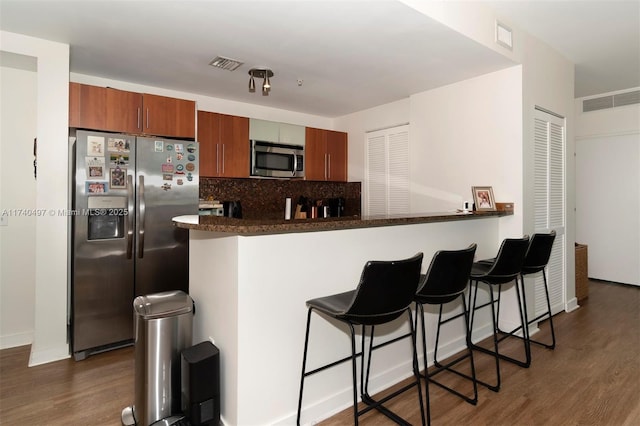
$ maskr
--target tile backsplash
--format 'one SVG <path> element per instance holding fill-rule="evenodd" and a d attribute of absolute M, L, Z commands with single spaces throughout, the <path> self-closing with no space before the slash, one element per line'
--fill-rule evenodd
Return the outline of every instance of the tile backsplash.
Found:
<path fill-rule="evenodd" d="M 285 199 L 291 197 L 294 208 L 301 196 L 311 200 L 315 200 L 341 197 L 345 199 L 345 208 L 343 216 L 361 216 L 361 182 L 329 182 L 298 180 L 274 179 L 256 179 L 252 178 L 240 179 L 200 177 L 200 198 L 205 199 L 210 198 L 221 201 L 241 201 L 243 218 L 250 219 L 284 219 Z"/>

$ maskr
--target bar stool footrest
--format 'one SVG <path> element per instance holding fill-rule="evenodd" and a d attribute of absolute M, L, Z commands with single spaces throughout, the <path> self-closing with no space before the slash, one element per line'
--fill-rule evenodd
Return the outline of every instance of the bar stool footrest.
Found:
<path fill-rule="evenodd" d="M 387 408 L 383 405 L 385 403 L 415 386 L 420 386 L 420 382 L 418 380 L 417 382 L 411 383 L 392 393 L 379 400 L 375 400 L 367 393 L 361 394 L 362 402 L 368 406 L 358 411 L 358 417 L 374 409 L 400 425 L 411 425 L 406 421 L 392 411 Z"/>
<path fill-rule="evenodd" d="M 472 349 L 482 352 L 489 355 L 496 356 L 503 360 L 507 361 L 527 369 L 530 365 L 530 362 L 524 361 L 519 360 L 496 352 L 477 345 L 472 345 Z"/>
<path fill-rule="evenodd" d="M 434 360 L 435 371 L 425 374 L 421 374 L 421 376 L 430 382 L 442 388 L 459 397 L 472 405 L 476 405 L 478 400 L 477 393 L 475 397 L 469 397 L 456 390 L 449 387 L 432 378 L 443 371 L 447 371 L 469 380 L 473 383 L 474 382 L 474 378 L 466 374 L 460 372 L 452 368 L 451 367 L 468 358 L 470 358 L 471 354 L 469 350 L 469 352 L 445 364 L 443 364 L 436 360 Z"/>

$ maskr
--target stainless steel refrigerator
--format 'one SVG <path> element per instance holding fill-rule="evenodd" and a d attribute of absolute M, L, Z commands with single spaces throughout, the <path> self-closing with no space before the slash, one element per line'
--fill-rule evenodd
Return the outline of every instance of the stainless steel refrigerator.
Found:
<path fill-rule="evenodd" d="M 133 301 L 136 296 L 171 290 L 188 291 L 188 231 L 174 226 L 171 219 L 177 215 L 198 214 L 198 146 L 197 142 L 78 130 L 75 134 L 72 155 L 75 165 L 72 194 L 72 243 L 70 297 L 70 341 L 75 360 L 83 359 L 90 354 L 130 344 L 133 340 Z"/>

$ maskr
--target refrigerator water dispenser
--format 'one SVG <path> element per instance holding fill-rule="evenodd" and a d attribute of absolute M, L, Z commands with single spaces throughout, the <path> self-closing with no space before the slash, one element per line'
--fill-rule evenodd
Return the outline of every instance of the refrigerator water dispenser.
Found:
<path fill-rule="evenodd" d="M 128 212 L 126 208 L 126 197 L 118 196 L 93 196 L 88 199 L 88 212 L 87 210 L 88 221 L 87 240 L 95 240 L 124 238 L 124 221 Z"/>

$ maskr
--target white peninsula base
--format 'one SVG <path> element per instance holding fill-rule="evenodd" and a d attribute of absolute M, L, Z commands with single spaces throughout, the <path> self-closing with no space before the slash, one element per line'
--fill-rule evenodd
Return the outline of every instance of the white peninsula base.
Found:
<path fill-rule="evenodd" d="M 190 293 L 196 304 L 194 323 L 194 343 L 212 339 L 221 352 L 221 412 L 225 425 L 295 425 L 306 318 L 306 300 L 356 288 L 365 261 L 407 258 L 420 251 L 424 253 L 423 274 L 436 250 L 465 248 L 472 243 L 478 243 L 477 258 L 494 257 L 499 247 L 499 218 L 489 217 L 475 220 L 416 224 L 357 229 L 247 236 L 190 229 Z M 350 362 L 348 362 L 306 379 L 302 418 L 302 424 L 313 424 L 352 405 Z M 370 387 L 372 394 L 396 383 L 411 375 L 409 342 L 405 340 L 377 350 L 374 354 Z M 351 354 L 347 330 L 312 317 L 308 362 L 310 368 Z M 464 328 L 452 324 L 441 337 L 441 354 L 454 353 L 464 349 Z M 407 331 L 406 319 L 401 319 L 386 331 L 381 341 Z M 432 346 L 437 312 L 427 311 L 427 331 Z M 474 336 L 489 335 L 488 316 L 477 317 L 478 325 L 487 329 L 474 332 Z"/>

